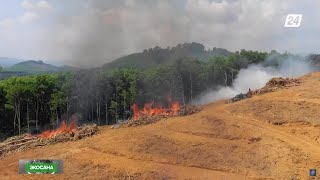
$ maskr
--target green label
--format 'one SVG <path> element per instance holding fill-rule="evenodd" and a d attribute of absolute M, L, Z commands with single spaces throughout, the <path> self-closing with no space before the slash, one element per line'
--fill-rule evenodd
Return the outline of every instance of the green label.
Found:
<path fill-rule="evenodd" d="M 25 171 L 28 173 L 33 173 L 31 174 L 40 173 L 56 173 L 57 171 L 57 164 L 55 163 L 26 163 L 25 167 Z"/>

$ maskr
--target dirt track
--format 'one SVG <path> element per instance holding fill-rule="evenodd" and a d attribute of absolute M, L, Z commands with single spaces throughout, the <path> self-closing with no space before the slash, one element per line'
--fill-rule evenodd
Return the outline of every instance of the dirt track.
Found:
<path fill-rule="evenodd" d="M 320 168 L 320 73 L 315 73 L 301 78 L 303 82 L 301 86 L 293 87 L 275 92 L 265 94 L 230 104 L 225 104 L 221 102 L 206 105 L 200 113 L 185 117 L 176 117 L 161 121 L 157 123 L 141 127 L 113 129 L 109 127 L 103 127 L 100 134 L 90 138 L 74 142 L 67 142 L 35 149 L 8 156 L 0 160 L 1 179 L 136 179 L 309 179 L 309 168 Z M 18 159 L 52 159 L 63 159 L 65 164 L 64 175 L 18 175 Z"/>

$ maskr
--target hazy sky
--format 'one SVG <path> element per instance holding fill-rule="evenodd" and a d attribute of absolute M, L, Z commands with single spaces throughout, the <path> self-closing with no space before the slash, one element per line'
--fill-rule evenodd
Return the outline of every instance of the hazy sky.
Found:
<path fill-rule="evenodd" d="M 0 5 L 0 56 L 13 57 L 27 59 L 48 59 L 52 61 L 64 61 L 64 63 L 80 66 L 97 66 L 120 56 L 141 51 L 146 48 L 157 46 L 167 47 L 186 42 L 201 42 L 207 47 L 222 47 L 233 51 L 243 49 L 264 50 L 269 51 L 273 49 L 298 53 L 319 53 L 320 42 L 318 38 L 320 33 L 320 0 L 314 0 L 173 0 L 65 0 L 1 0 Z M 288 13 L 304 14 L 301 27 L 297 28 L 283 28 L 285 18 Z"/>

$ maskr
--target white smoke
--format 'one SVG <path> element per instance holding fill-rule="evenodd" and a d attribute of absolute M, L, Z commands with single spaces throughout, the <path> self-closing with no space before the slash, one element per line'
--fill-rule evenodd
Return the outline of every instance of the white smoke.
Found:
<path fill-rule="evenodd" d="M 230 98 L 240 93 L 244 93 L 248 92 L 249 88 L 252 90 L 262 88 L 271 78 L 276 77 L 298 77 L 309 73 L 315 70 L 310 63 L 304 60 L 300 59 L 294 59 L 290 58 L 280 62 L 278 67 L 270 66 L 264 66 L 261 64 L 255 65 L 251 65 L 245 69 L 241 69 L 230 87 L 221 87 L 216 90 L 205 93 L 196 100 L 196 104 L 204 104 L 215 101 L 221 99 Z M 263 63 L 268 63 L 268 58 L 267 60 Z"/>

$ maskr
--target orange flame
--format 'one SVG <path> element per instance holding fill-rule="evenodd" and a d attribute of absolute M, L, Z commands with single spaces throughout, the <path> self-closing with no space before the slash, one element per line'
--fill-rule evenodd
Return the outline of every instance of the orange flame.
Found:
<path fill-rule="evenodd" d="M 37 136 L 37 137 L 44 138 L 51 138 L 60 134 L 65 134 L 73 132 L 76 130 L 76 124 L 75 120 L 72 120 L 70 124 L 69 125 L 68 127 L 64 120 L 63 122 L 62 120 L 62 123 L 61 123 L 59 128 L 54 130 L 47 130 L 38 135 Z"/>
<path fill-rule="evenodd" d="M 162 107 L 161 105 L 154 105 L 154 102 L 145 103 L 144 106 L 144 108 L 140 110 L 137 104 L 133 104 L 131 107 L 131 108 L 133 112 L 133 119 L 137 119 L 143 115 L 151 116 L 162 115 L 166 116 L 169 115 L 178 115 L 178 111 L 180 107 L 180 105 L 178 101 L 172 101 L 172 99 L 169 95 L 167 98 L 167 99 L 170 105 L 169 104 L 169 108 Z"/>

